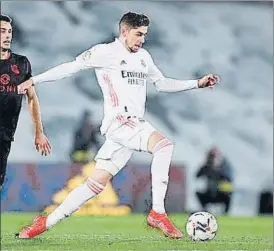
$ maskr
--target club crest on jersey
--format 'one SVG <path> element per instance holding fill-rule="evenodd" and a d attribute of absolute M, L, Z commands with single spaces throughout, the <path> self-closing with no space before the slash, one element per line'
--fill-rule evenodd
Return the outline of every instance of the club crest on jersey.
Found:
<path fill-rule="evenodd" d="M 11 69 L 14 74 L 19 75 L 20 73 L 20 72 L 17 65 L 13 64 L 15 65 L 11 65 Z"/>
<path fill-rule="evenodd" d="M 145 69 L 146 65 L 144 61 L 145 60 L 141 60 L 141 64 Z"/>

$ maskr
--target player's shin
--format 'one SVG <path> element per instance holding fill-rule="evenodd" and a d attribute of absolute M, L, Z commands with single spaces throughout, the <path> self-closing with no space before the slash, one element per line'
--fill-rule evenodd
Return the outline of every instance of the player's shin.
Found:
<path fill-rule="evenodd" d="M 71 192 L 61 204 L 52 213 L 48 215 L 46 223 L 47 229 L 51 228 L 52 227 L 57 223 L 63 219 L 70 216 L 72 214 L 76 211 L 87 201 L 103 191 L 104 188 L 105 187 L 93 179 L 89 178 L 86 182 L 79 186 Z"/>
<path fill-rule="evenodd" d="M 152 208 L 155 212 L 160 213 L 165 213 L 164 199 L 166 194 L 169 177 L 169 168 L 173 151 L 173 146 L 172 142 L 167 139 L 163 139 L 154 146 L 153 153 L 153 157 L 151 169 L 152 181 Z"/>

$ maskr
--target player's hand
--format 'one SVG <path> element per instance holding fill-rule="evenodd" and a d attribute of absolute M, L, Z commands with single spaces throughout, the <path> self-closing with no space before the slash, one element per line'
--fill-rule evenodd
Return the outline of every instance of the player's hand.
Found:
<path fill-rule="evenodd" d="M 207 88 L 205 87 L 213 88 L 216 84 L 220 82 L 220 77 L 217 75 L 213 74 L 209 74 L 198 80 L 198 87 L 201 88 Z"/>
<path fill-rule="evenodd" d="M 42 133 L 41 134 L 37 134 L 35 138 L 35 142 L 36 150 L 41 153 L 42 156 L 46 156 L 51 153 L 51 146 L 46 136 Z"/>
<path fill-rule="evenodd" d="M 28 89 L 32 86 L 33 86 L 33 81 L 30 77 L 30 79 L 24 82 L 17 86 L 18 94 L 26 94 Z"/>

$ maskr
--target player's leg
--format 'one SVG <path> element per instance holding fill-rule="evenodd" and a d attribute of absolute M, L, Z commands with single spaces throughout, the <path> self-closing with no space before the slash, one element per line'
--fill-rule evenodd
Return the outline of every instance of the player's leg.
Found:
<path fill-rule="evenodd" d="M 95 168 L 89 178 L 84 183 L 73 190 L 66 198 L 52 213 L 47 216 L 40 216 L 36 217 L 32 225 L 23 229 L 18 235 L 19 238 L 32 238 L 42 233 L 51 228 L 60 221 L 68 217 L 76 211 L 87 201 L 102 192 L 108 181 L 122 169 L 132 155 L 132 150 L 127 149 L 120 145 L 115 143 L 108 140 L 102 147 L 96 157 L 97 162 L 96 163 Z"/>
<path fill-rule="evenodd" d="M 146 120 L 140 119 L 136 117 L 131 117 L 129 116 L 123 119 L 125 123 L 121 125 L 117 122 L 113 124 L 114 129 L 110 130 L 108 136 L 112 141 L 117 142 L 128 148 L 133 150 L 149 152 L 153 154 L 153 159 L 151 169 L 152 178 L 153 208 L 156 212 L 161 213 L 165 213 L 164 200 L 167 188 L 168 182 L 169 165 L 170 165 L 173 149 L 173 145 L 171 141 L 166 138 L 160 133 L 151 125 Z"/>
<path fill-rule="evenodd" d="M 70 192 L 66 198 L 52 213 L 47 216 L 46 225 L 46 229 L 50 229 L 60 221 L 68 217 L 80 208 L 85 202 L 101 193 L 104 189 L 105 186 L 112 176 L 110 173 L 104 170 L 94 170 L 95 174 L 93 174 L 94 178 L 90 177 L 82 184 Z"/>
<path fill-rule="evenodd" d="M 164 201 L 166 193 L 169 180 L 169 169 L 172 156 L 173 152 L 173 143 L 158 132 L 154 131 L 150 136 L 147 144 L 147 151 L 153 154 L 153 158 L 151 166 L 152 184 L 152 209 L 156 212 L 161 213 L 165 213 L 165 208 Z"/>
<path fill-rule="evenodd" d="M 233 193 L 219 192 L 218 193 L 218 202 L 224 204 L 224 209 L 223 213 L 226 214 L 228 214 L 230 206 L 231 198 L 231 194 Z"/>
<path fill-rule="evenodd" d="M 110 136 L 113 141 L 117 140 L 126 147 L 133 150 L 149 152 L 153 154 L 153 159 L 151 167 L 152 181 L 152 209 L 147 219 L 149 226 L 160 229 L 166 235 L 171 238 L 181 238 L 182 234 L 172 223 L 167 216 L 165 212 L 164 201 L 167 189 L 169 178 L 169 170 L 173 149 L 173 145 L 171 141 L 166 138 L 145 120 L 134 117 L 122 126 L 114 131 Z"/>
<path fill-rule="evenodd" d="M 156 228 L 160 229 L 165 235 L 171 238 L 182 238 L 182 234 L 179 229 L 176 228 L 171 221 L 167 216 L 165 211 L 165 207 L 164 203 L 168 184 L 169 180 L 169 169 L 174 147 L 173 143 L 161 134 L 160 132 L 155 131 L 150 134 L 149 138 L 143 137 L 143 149 L 147 144 L 147 151 L 153 154 L 153 158 L 151 167 L 152 183 L 152 209 L 148 216 L 147 221 L 150 226 Z"/>
<path fill-rule="evenodd" d="M 153 159 L 151 168 L 152 178 L 152 186 L 153 208 L 148 217 L 148 224 L 153 227 L 161 229 L 166 235 L 172 238 L 181 238 L 182 234 L 172 223 L 167 216 L 165 212 L 164 202 L 169 178 L 169 167 L 171 160 L 173 149 L 173 145 L 171 141 L 166 138 L 151 125 L 146 121 L 136 117 L 127 116 L 121 121 L 125 122 L 121 125 L 116 125 L 115 130 L 110 130 L 109 137 L 112 141 L 117 142 L 128 148 L 133 150 L 149 152 L 153 154 Z"/>
<path fill-rule="evenodd" d="M 97 195 L 102 192 L 107 182 L 112 176 L 110 173 L 104 170 L 100 170 L 96 169 L 95 171 L 94 178 L 89 177 L 84 183 L 72 190 L 61 204 L 51 213 L 47 216 L 39 216 L 35 218 L 33 223 L 31 226 L 23 228 L 17 236 L 20 238 L 33 238 L 38 235 L 46 231 L 51 228 L 59 222 L 64 219 L 68 217 L 76 211 L 86 202 Z M 96 178 L 102 182 L 98 182 L 95 178 Z"/>
<path fill-rule="evenodd" d="M 0 176 L 0 189 L 2 189 L 2 186 L 5 180 L 7 164 L 7 161 L 10 150 L 11 145 L 11 141 L 7 141 L 3 140 L 0 139 L 0 167 L 1 171 Z"/>
<path fill-rule="evenodd" d="M 203 211 L 204 209 L 206 212 L 207 204 L 211 202 L 209 193 L 207 192 L 203 192 L 197 191 L 196 194 L 199 201 L 201 205 Z"/>
<path fill-rule="evenodd" d="M 72 191 L 67 197 L 59 206 L 55 211 L 48 215 L 46 224 L 48 229 L 53 226 L 61 220 L 69 216 L 80 208 L 85 202 L 101 193 L 111 178 L 117 174 L 126 164 L 132 155 L 132 151 L 118 144 L 111 141 L 112 140 L 107 140 L 106 142 L 99 151 L 95 158 L 96 162 L 95 168 L 86 182 L 81 185 Z"/>

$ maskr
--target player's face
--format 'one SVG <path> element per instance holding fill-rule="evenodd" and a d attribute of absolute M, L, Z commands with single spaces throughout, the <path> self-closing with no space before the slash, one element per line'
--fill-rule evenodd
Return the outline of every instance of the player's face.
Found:
<path fill-rule="evenodd" d="M 10 49 L 11 45 L 12 35 L 12 27 L 10 23 L 3 21 L 2 20 L 0 24 L 1 32 L 0 40 L 1 44 L 1 50 L 6 50 Z"/>
<path fill-rule="evenodd" d="M 125 43 L 128 49 L 132 52 L 138 52 L 139 50 L 142 46 L 145 41 L 145 36 L 147 35 L 148 27 L 146 26 L 142 26 L 140 27 L 126 30 L 125 35 Z"/>

